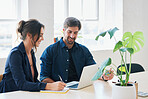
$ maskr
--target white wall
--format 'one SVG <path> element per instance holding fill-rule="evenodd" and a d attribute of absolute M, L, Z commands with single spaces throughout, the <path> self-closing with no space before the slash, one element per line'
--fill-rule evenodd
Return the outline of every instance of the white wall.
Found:
<path fill-rule="evenodd" d="M 134 32 L 138 31 L 142 31 L 144 34 L 145 40 L 145 44 L 141 51 L 135 54 L 135 56 L 133 58 L 134 62 L 137 62 L 142 64 L 147 71 L 148 69 L 148 57 L 147 59 L 148 53 L 147 51 L 148 47 L 148 39 L 147 41 L 148 37 L 148 8 L 147 3 L 148 5 L 148 0 L 124 0 L 124 18 L 123 22 L 124 20 L 123 28 L 124 32 L 130 31 L 134 33 Z"/>
<path fill-rule="evenodd" d="M 144 34 L 145 40 L 145 44 L 141 51 L 137 53 L 133 56 L 133 62 L 138 63 L 139 63 L 146 69 L 144 70 L 148 70 L 148 61 L 147 63 L 148 59 L 147 60 L 148 52 L 147 53 L 148 46 L 148 40 L 147 42 L 148 36 L 148 27 L 147 29 L 148 23 L 148 10 L 147 10 L 148 8 L 147 3 L 148 5 L 148 0 L 123 0 L 123 32 L 128 32 L 128 31 L 133 33 L 137 31 L 142 31 Z M 112 52 L 113 51 L 99 51 L 95 52 L 92 52 L 93 55 L 95 59 L 99 64 L 109 57 L 112 57 L 113 59 L 113 63 L 117 64 L 116 65 L 120 64 L 120 58 L 119 54 L 115 53 L 114 55 Z"/>
<path fill-rule="evenodd" d="M 38 71 L 40 71 L 40 61 L 39 59 L 44 49 L 49 45 L 53 43 L 53 36 L 54 38 L 53 33 L 54 29 L 53 28 L 54 24 L 53 26 L 54 16 L 54 11 L 53 13 L 54 9 L 53 10 L 54 1 L 52 0 L 28 0 L 29 14 L 28 13 L 29 17 L 29 18 L 33 18 L 37 19 L 42 23 L 45 25 L 45 29 L 44 40 L 40 45 L 41 46 L 37 49 L 36 56 Z M 0 59 L 0 64 L 1 62 L 0 69 L 0 74 L 4 73 L 4 71 L 5 63 L 6 59 Z"/>
<path fill-rule="evenodd" d="M 0 74 L 4 73 L 5 63 L 6 59 L 4 58 L 0 58 Z"/>
<path fill-rule="evenodd" d="M 148 69 L 148 64 L 147 60 L 148 52 L 146 51 L 148 48 L 148 40 L 147 42 L 148 34 L 148 27 L 147 29 L 148 23 L 148 13 L 147 9 L 148 9 L 147 3 L 148 5 L 148 0 L 123 0 L 123 30 L 124 32 L 129 31 L 134 33 L 136 31 L 141 31 L 144 33 L 145 39 L 145 44 L 144 48 L 133 57 L 133 62 L 141 63 L 147 71 Z M 39 59 L 43 51 L 48 45 L 53 43 L 53 29 L 54 13 L 54 9 L 53 4 L 54 6 L 54 1 L 52 0 L 29 0 L 29 18 L 35 18 L 42 22 L 46 26 L 45 29 L 44 41 L 43 41 L 38 49 L 37 54 L 36 52 L 38 70 L 40 70 L 39 67 L 40 67 L 39 64 L 40 63 Z M 112 51 L 96 51 L 92 53 L 97 63 L 99 64 L 109 57 L 112 57 L 113 59 L 113 63 L 117 64 L 116 65 L 120 64 L 120 57 L 117 52 L 113 54 Z M 1 66 L 0 67 L 0 73 L 3 73 L 4 69 L 5 59 L 0 59 Z"/>
<path fill-rule="evenodd" d="M 49 45 L 53 43 L 53 39 L 54 35 L 53 33 L 54 29 L 53 25 L 54 23 L 53 24 L 54 20 L 54 11 L 53 13 L 54 9 L 53 10 L 54 6 L 54 1 L 52 0 L 28 0 L 29 8 L 29 19 L 32 18 L 38 19 L 39 21 L 45 25 L 44 41 L 41 43 L 39 48 L 37 49 L 36 56 L 38 71 L 40 71 L 40 57 L 45 48 Z"/>

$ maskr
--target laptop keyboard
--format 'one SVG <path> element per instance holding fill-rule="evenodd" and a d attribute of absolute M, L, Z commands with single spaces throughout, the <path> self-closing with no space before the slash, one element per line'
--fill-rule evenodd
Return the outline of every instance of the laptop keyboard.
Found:
<path fill-rule="evenodd" d="M 71 88 L 77 88 L 78 86 L 78 84 L 75 84 L 67 87 Z"/>
<path fill-rule="evenodd" d="M 77 88 L 79 83 L 78 81 L 73 81 L 71 82 L 70 82 L 66 84 L 67 86 L 65 87 L 72 88 Z M 73 87 L 68 87 L 71 86 Z"/>

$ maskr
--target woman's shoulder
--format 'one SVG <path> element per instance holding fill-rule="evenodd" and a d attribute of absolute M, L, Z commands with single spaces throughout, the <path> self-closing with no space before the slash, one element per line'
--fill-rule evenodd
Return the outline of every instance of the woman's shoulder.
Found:
<path fill-rule="evenodd" d="M 6 65 L 9 66 L 9 63 L 14 60 L 18 60 L 16 61 L 22 60 L 23 55 L 22 52 L 17 48 L 19 47 L 15 47 L 12 49 L 11 50 L 7 58 Z"/>
<path fill-rule="evenodd" d="M 21 55 L 22 54 L 21 51 L 19 51 L 18 47 L 14 47 L 10 52 L 8 56 L 8 57 L 17 56 Z"/>
<path fill-rule="evenodd" d="M 10 55 L 15 54 L 20 55 L 26 52 L 24 47 L 22 43 L 19 44 L 19 45 L 11 49 L 9 56 Z"/>

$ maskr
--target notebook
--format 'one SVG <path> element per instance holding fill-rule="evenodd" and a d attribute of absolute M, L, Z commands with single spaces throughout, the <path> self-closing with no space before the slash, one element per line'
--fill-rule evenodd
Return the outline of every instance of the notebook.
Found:
<path fill-rule="evenodd" d="M 148 93 L 144 92 L 142 92 L 138 91 L 138 96 L 143 97 L 148 97 Z"/>
<path fill-rule="evenodd" d="M 98 69 L 98 65 L 97 64 L 93 65 L 85 66 L 82 71 L 81 78 L 80 76 L 80 81 L 78 82 L 79 81 L 74 81 L 67 83 L 67 86 L 65 87 L 72 89 L 80 89 L 88 86 L 93 84 L 93 81 L 91 81 L 92 77 L 94 76 Z"/>
<path fill-rule="evenodd" d="M 62 94 L 66 94 L 69 90 L 70 89 L 65 87 L 62 91 L 58 91 L 46 90 L 40 90 L 41 93 L 53 93 Z"/>

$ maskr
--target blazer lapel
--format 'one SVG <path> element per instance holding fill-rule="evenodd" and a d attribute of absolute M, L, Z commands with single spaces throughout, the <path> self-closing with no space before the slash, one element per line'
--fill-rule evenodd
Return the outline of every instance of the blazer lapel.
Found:
<path fill-rule="evenodd" d="M 33 81 L 31 69 L 27 55 L 26 56 L 25 58 L 26 62 L 25 61 L 26 65 L 25 65 L 28 72 L 27 74 L 27 78 L 28 78 L 32 81 Z"/>
<path fill-rule="evenodd" d="M 23 54 L 24 59 L 22 63 L 23 63 L 24 72 L 26 76 L 26 79 L 32 81 L 33 81 L 31 70 L 30 64 L 28 58 L 28 57 L 25 50 L 24 43 L 22 41 L 19 46 L 18 44 L 18 48 Z M 33 51 L 33 50 L 32 49 L 32 51 Z M 33 61 L 34 61 L 34 60 L 33 59 Z"/>
<path fill-rule="evenodd" d="M 36 58 L 35 58 L 33 50 L 32 50 L 31 54 L 32 52 L 32 58 L 34 70 L 34 81 L 36 81 L 38 74 L 38 72 L 36 66 Z"/>

